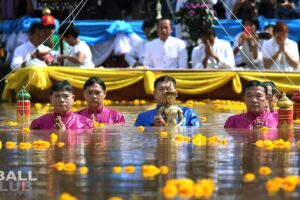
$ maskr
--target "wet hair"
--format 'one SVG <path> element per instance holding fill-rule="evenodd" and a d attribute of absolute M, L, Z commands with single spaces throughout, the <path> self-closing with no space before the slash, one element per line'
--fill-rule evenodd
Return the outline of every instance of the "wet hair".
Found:
<path fill-rule="evenodd" d="M 89 87 L 95 84 L 99 84 L 105 92 L 106 90 L 106 86 L 103 80 L 97 77 L 93 77 L 95 76 L 91 77 L 85 82 L 85 83 L 83 87 L 84 90 L 88 89 L 86 88 Z"/>
<path fill-rule="evenodd" d="M 149 21 L 148 20 L 144 20 L 142 26 L 142 30 L 144 30 L 146 28 L 153 28 L 153 24 Z"/>
<path fill-rule="evenodd" d="M 66 80 L 62 81 L 55 82 L 51 87 L 50 90 L 50 95 L 51 95 L 55 92 L 63 91 L 67 91 L 73 94 L 73 88 L 70 83 Z"/>
<path fill-rule="evenodd" d="M 157 78 L 154 83 L 154 89 L 156 89 L 157 85 L 161 82 L 166 82 L 164 81 L 168 82 L 168 81 L 172 82 L 175 87 L 176 87 L 176 80 L 173 78 L 169 76 L 162 76 L 158 78 Z"/>
<path fill-rule="evenodd" d="M 264 88 L 265 93 L 267 96 L 267 89 L 266 85 L 261 82 L 257 80 L 252 80 L 248 82 L 244 87 L 242 93 L 242 95 L 245 95 L 245 91 L 250 88 L 255 87 L 259 87 L 259 86 Z"/>
<path fill-rule="evenodd" d="M 43 30 L 44 28 L 44 26 L 40 23 L 33 23 L 30 25 L 29 32 L 31 34 L 37 33 L 35 32 L 38 30 Z"/>
<path fill-rule="evenodd" d="M 246 17 L 242 19 L 242 24 L 245 25 L 246 21 L 249 22 L 251 22 L 249 23 L 255 25 L 257 31 L 258 29 L 259 31 L 260 27 L 258 18 L 254 17 L 250 18 L 252 17 Z"/>
<path fill-rule="evenodd" d="M 79 36 L 80 32 L 78 28 L 72 24 L 68 23 L 65 23 L 61 25 L 58 30 L 59 35 L 63 35 L 63 37 L 69 37 L 67 36 L 71 35 L 76 38 Z"/>
<path fill-rule="evenodd" d="M 215 38 L 216 34 L 215 29 L 213 27 L 209 26 L 206 26 L 202 28 L 200 32 L 200 37 L 211 36 L 212 34 Z"/>
<path fill-rule="evenodd" d="M 270 81 L 266 81 L 262 83 L 267 87 L 267 86 L 271 86 L 272 88 L 272 95 L 276 94 L 277 92 L 278 94 L 278 91 L 274 82 Z"/>
<path fill-rule="evenodd" d="M 277 22 L 273 28 L 273 32 L 274 34 L 278 32 L 288 32 L 288 27 L 284 22 L 280 21 L 278 22 Z"/>

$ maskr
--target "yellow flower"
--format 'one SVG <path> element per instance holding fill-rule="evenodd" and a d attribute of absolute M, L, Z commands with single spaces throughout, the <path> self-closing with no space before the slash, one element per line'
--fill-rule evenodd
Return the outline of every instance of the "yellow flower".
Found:
<path fill-rule="evenodd" d="M 97 128 L 99 125 L 100 124 L 96 121 L 93 121 L 92 123 L 94 128 Z"/>
<path fill-rule="evenodd" d="M 66 163 L 64 166 L 64 171 L 69 172 L 74 172 L 76 169 L 76 165 L 73 163 Z"/>
<path fill-rule="evenodd" d="M 79 100 L 77 100 L 73 103 L 77 106 L 79 106 L 83 103 Z"/>
<path fill-rule="evenodd" d="M 16 148 L 16 142 L 8 141 L 7 141 L 5 145 L 6 145 L 6 149 L 12 149 Z"/>
<path fill-rule="evenodd" d="M 62 171 L 64 168 L 65 164 L 62 162 L 58 162 L 53 165 L 51 165 L 59 171 Z"/>
<path fill-rule="evenodd" d="M 31 130 L 27 127 L 26 127 L 22 129 L 22 132 L 27 133 L 31 132 L 29 131 Z"/>
<path fill-rule="evenodd" d="M 296 124 L 300 124 L 300 119 L 298 117 L 295 121 L 294 119 L 294 123 Z"/>
<path fill-rule="evenodd" d="M 223 145 L 227 145 L 227 143 L 228 143 L 226 139 L 220 139 L 219 142 L 219 144 Z"/>
<path fill-rule="evenodd" d="M 20 142 L 19 145 L 19 149 L 24 150 L 30 149 L 32 145 L 30 144 L 32 143 L 26 142 Z"/>
<path fill-rule="evenodd" d="M 147 102 L 144 100 L 140 100 L 140 104 L 143 105 L 145 105 Z"/>
<path fill-rule="evenodd" d="M 255 174 L 253 173 L 246 173 L 243 178 L 243 182 L 248 182 L 246 183 L 250 182 L 253 182 L 255 179 Z"/>
<path fill-rule="evenodd" d="M 298 141 L 297 142 L 297 147 L 300 148 L 300 140 Z"/>
<path fill-rule="evenodd" d="M 162 131 L 160 134 L 160 138 L 167 138 L 168 137 L 168 133 L 166 131 Z"/>
<path fill-rule="evenodd" d="M 7 124 L 11 126 L 17 126 L 18 123 L 15 121 L 8 121 Z"/>
<path fill-rule="evenodd" d="M 163 166 L 160 167 L 160 170 L 161 174 L 165 175 L 168 174 L 169 170 L 168 166 L 163 165 Z"/>
<path fill-rule="evenodd" d="M 42 108 L 42 104 L 40 103 L 35 103 L 34 105 L 35 109 L 39 110 L 40 109 Z"/>
<path fill-rule="evenodd" d="M 79 110 L 77 108 L 73 107 L 71 109 L 72 112 L 77 112 Z"/>
<path fill-rule="evenodd" d="M 124 169 L 125 172 L 128 173 L 134 173 L 135 171 L 135 167 L 133 166 L 126 166 Z"/>
<path fill-rule="evenodd" d="M 33 148 L 36 149 L 46 149 L 50 147 L 50 143 L 48 141 L 38 140 L 36 142 L 35 140 L 32 144 Z"/>
<path fill-rule="evenodd" d="M 259 174 L 262 175 L 266 176 L 270 175 L 272 171 L 269 167 L 265 166 L 263 166 L 259 168 Z"/>
<path fill-rule="evenodd" d="M 144 126 L 138 126 L 137 129 L 138 131 L 143 132 L 144 132 L 145 129 Z"/>
<path fill-rule="evenodd" d="M 107 200 L 123 200 L 123 198 L 119 197 L 111 197 Z"/>
<path fill-rule="evenodd" d="M 136 98 L 133 102 L 134 105 L 139 105 L 140 103 L 141 102 L 137 99 Z"/>
<path fill-rule="evenodd" d="M 193 196 L 197 199 L 199 199 L 203 197 L 204 191 L 202 185 L 198 184 L 195 184 L 194 187 L 194 192 Z"/>
<path fill-rule="evenodd" d="M 201 116 L 200 119 L 201 122 L 203 122 L 207 121 L 207 117 L 203 116 Z"/>
<path fill-rule="evenodd" d="M 63 142 L 58 142 L 57 145 L 60 149 L 61 148 L 65 146 L 65 143 Z"/>
<path fill-rule="evenodd" d="M 168 199 L 173 199 L 175 196 L 176 198 L 176 196 L 178 192 L 176 185 L 170 184 L 168 184 L 164 186 L 162 190 L 162 192 L 165 198 Z"/>
<path fill-rule="evenodd" d="M 296 189 L 298 182 L 299 178 L 296 176 L 289 176 L 285 178 L 284 178 L 282 183 L 282 187 L 285 192 L 292 192 Z"/>
<path fill-rule="evenodd" d="M 264 126 L 259 129 L 263 132 L 266 132 L 270 129 L 268 127 Z"/>
<path fill-rule="evenodd" d="M 198 181 L 198 185 L 199 183 L 203 188 L 203 197 L 206 198 L 210 198 L 214 191 L 215 187 L 215 186 L 214 182 L 210 179 L 202 179 Z"/>
<path fill-rule="evenodd" d="M 194 193 L 193 189 L 195 189 L 188 184 L 180 184 L 178 188 L 178 194 L 180 198 L 184 199 L 188 199 L 192 197 L 193 195 L 193 191 Z"/>
<path fill-rule="evenodd" d="M 154 165 L 143 165 L 142 168 L 142 173 L 145 178 L 149 177 L 153 177 L 160 173 L 160 169 L 159 169 Z"/>
<path fill-rule="evenodd" d="M 80 174 L 84 175 L 87 174 L 89 169 L 85 166 L 82 167 L 81 166 L 79 170 Z"/>
<path fill-rule="evenodd" d="M 272 180 L 268 180 L 265 184 L 265 187 L 269 194 L 270 193 L 274 193 L 278 192 L 280 188 L 280 184 L 278 182 L 274 181 L 271 179 Z"/>
<path fill-rule="evenodd" d="M 101 128 L 105 128 L 106 127 L 104 123 L 100 123 L 99 127 Z"/>
<path fill-rule="evenodd" d="M 77 200 L 77 198 L 73 196 L 68 193 L 63 193 L 59 196 L 58 200 Z"/>
<path fill-rule="evenodd" d="M 122 171 L 122 167 L 120 166 L 114 166 L 112 169 L 113 173 L 121 173 Z"/>
<path fill-rule="evenodd" d="M 0 149 L 2 149 L 2 141 L 0 141 Z"/>
<path fill-rule="evenodd" d="M 50 136 L 50 141 L 53 143 L 57 142 L 58 136 L 54 133 L 53 132 Z"/>
<path fill-rule="evenodd" d="M 264 147 L 264 141 L 260 140 L 259 140 L 257 141 L 256 141 L 255 145 L 260 148 Z"/>

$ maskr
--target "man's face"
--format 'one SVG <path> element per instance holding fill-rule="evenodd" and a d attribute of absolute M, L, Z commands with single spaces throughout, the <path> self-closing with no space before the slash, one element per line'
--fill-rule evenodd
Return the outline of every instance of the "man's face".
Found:
<path fill-rule="evenodd" d="M 84 91 L 84 97 L 88 104 L 88 107 L 91 109 L 96 109 L 102 106 L 103 100 L 105 99 L 106 95 L 106 91 L 102 90 L 104 89 L 98 84 L 96 83 L 91 86 L 87 87 Z"/>
<path fill-rule="evenodd" d="M 211 45 L 212 47 L 213 45 L 215 40 L 215 36 L 211 34 L 211 35 L 206 36 L 202 36 L 201 39 L 201 41 L 205 44 L 207 44 L 208 41 Z"/>
<path fill-rule="evenodd" d="M 45 33 L 44 29 L 36 29 L 34 33 L 29 34 L 30 40 L 34 45 L 38 45 L 42 44 L 43 41 L 45 37 Z"/>
<path fill-rule="evenodd" d="M 171 24 L 170 20 L 166 20 L 168 19 L 159 21 L 158 28 L 158 34 L 160 39 L 164 41 L 167 40 L 167 39 L 170 35 L 172 31 Z"/>
<path fill-rule="evenodd" d="M 282 31 L 278 31 L 280 32 L 276 32 L 274 35 L 275 39 L 277 43 L 283 43 L 288 36 L 288 32 Z"/>
<path fill-rule="evenodd" d="M 166 101 L 166 97 L 165 92 L 169 90 L 176 90 L 176 89 L 174 85 L 171 81 L 162 81 L 164 82 L 159 82 L 156 87 L 154 93 L 154 97 L 158 104 L 159 105 L 165 105 Z"/>
<path fill-rule="evenodd" d="M 74 101 L 74 96 L 71 92 L 64 90 L 60 90 L 62 91 L 57 91 L 53 92 L 53 93 L 50 97 L 50 103 L 52 104 L 54 111 L 54 112 L 62 114 L 70 110 L 72 105 L 73 105 Z"/>
<path fill-rule="evenodd" d="M 255 86 L 253 87 L 247 88 L 244 95 L 244 101 L 246 105 L 247 109 L 248 112 L 253 113 L 257 113 L 261 112 L 265 110 L 268 104 L 265 92 L 265 89 L 261 86 Z"/>

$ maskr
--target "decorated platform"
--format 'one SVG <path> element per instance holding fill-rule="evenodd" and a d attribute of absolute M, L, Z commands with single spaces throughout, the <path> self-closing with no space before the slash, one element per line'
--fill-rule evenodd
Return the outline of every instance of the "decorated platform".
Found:
<path fill-rule="evenodd" d="M 10 75 L 6 80 L 6 85 L 3 92 L 2 99 L 6 101 L 12 101 L 16 92 L 20 90 L 24 84 L 27 90 L 31 93 L 33 101 L 38 102 L 48 102 L 49 90 L 53 82 L 61 80 L 68 80 L 75 89 L 76 99 L 83 99 L 82 88 L 85 81 L 91 76 L 96 76 L 101 78 L 106 82 L 108 94 L 106 98 L 114 100 L 153 99 L 153 95 L 154 88 L 153 84 L 155 79 L 162 75 L 169 75 L 177 80 L 178 99 L 182 100 L 210 98 L 217 99 L 241 99 L 242 86 L 249 80 L 255 79 L 261 81 L 273 81 L 279 90 L 288 94 L 293 94 L 296 90 L 300 88 L 300 73 L 286 73 L 266 71 L 262 72 L 242 71 L 184 70 L 160 70 L 138 69 L 119 69 L 115 68 L 111 69 L 103 68 L 87 69 L 64 67 L 29 67 L 18 70 Z"/>

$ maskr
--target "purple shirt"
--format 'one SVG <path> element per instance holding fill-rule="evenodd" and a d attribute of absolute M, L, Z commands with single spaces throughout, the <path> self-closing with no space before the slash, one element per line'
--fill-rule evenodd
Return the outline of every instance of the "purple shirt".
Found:
<path fill-rule="evenodd" d="M 87 108 L 84 109 L 77 112 L 78 114 L 91 119 L 92 118 L 92 114 L 94 114 L 95 118 L 96 121 L 100 123 L 107 123 L 105 124 L 114 123 L 123 123 L 125 122 L 125 118 L 124 117 L 121 113 L 114 110 L 109 109 L 103 106 L 103 107 L 100 108 L 96 110 L 96 112 L 93 111 Z"/>
<path fill-rule="evenodd" d="M 55 120 L 57 116 L 61 116 L 62 120 L 66 127 L 66 129 L 89 129 L 93 128 L 92 122 L 91 120 L 76 113 L 70 111 L 63 114 L 53 113 L 49 113 L 42 116 L 36 119 L 31 122 L 30 129 L 55 129 Z"/>
<path fill-rule="evenodd" d="M 266 111 L 258 114 L 248 113 L 244 113 L 232 116 L 231 116 L 227 119 L 225 123 L 224 128 L 246 128 L 248 129 L 255 126 L 255 124 L 259 123 L 261 126 L 265 126 L 269 128 L 277 128 L 278 122 L 278 113 L 276 112 L 271 113 Z"/>

